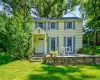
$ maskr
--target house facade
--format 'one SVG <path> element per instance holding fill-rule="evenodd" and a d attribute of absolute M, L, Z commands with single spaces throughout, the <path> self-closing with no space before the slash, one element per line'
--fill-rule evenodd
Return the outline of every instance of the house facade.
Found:
<path fill-rule="evenodd" d="M 76 17 L 65 17 L 63 18 L 51 18 L 43 19 L 45 18 L 37 19 L 33 19 L 32 22 L 33 20 L 32 25 L 32 50 L 33 48 L 36 55 L 37 53 L 44 54 L 49 54 L 50 51 L 58 51 L 59 54 L 62 54 L 64 52 L 68 52 L 68 48 L 70 48 L 71 52 L 78 52 L 76 51 L 80 48 L 82 48 L 82 20 L 80 18 Z"/>

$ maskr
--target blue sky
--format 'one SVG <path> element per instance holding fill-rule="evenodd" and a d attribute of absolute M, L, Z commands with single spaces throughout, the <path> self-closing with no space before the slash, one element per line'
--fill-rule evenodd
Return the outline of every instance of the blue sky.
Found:
<path fill-rule="evenodd" d="M 77 6 L 73 12 L 72 10 L 72 12 L 65 15 L 63 16 L 66 17 L 81 17 L 79 10 L 79 6 Z"/>

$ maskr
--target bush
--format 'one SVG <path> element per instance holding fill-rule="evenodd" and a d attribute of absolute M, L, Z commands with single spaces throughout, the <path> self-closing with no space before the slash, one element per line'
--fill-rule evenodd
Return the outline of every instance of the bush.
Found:
<path fill-rule="evenodd" d="M 77 53 L 82 54 L 94 54 L 92 53 L 96 54 L 100 54 L 100 47 L 96 47 L 95 51 L 94 49 L 93 51 L 93 47 L 89 46 L 91 47 L 84 47 L 79 49 Z"/>
<path fill-rule="evenodd" d="M 100 54 L 100 46 L 97 46 L 96 49 L 96 54 Z"/>
<path fill-rule="evenodd" d="M 12 61 L 12 60 L 11 56 L 7 55 L 4 53 L 0 53 L 0 65 L 8 63 Z"/>
<path fill-rule="evenodd" d="M 92 52 L 91 48 L 80 48 L 77 53 L 84 54 L 91 54 Z"/>

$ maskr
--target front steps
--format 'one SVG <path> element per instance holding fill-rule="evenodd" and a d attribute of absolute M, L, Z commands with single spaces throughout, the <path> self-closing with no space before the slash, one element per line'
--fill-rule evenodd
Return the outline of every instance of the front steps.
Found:
<path fill-rule="evenodd" d="M 43 57 L 34 57 L 34 56 L 30 58 L 30 61 L 33 62 L 42 62 L 43 61 Z"/>

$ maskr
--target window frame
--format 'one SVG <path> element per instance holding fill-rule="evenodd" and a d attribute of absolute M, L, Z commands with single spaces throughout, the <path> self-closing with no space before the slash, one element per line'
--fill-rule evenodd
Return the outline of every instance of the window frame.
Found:
<path fill-rule="evenodd" d="M 39 23 L 43 23 L 43 30 L 44 28 L 44 22 L 38 22 L 38 27 L 40 27 L 42 29 L 39 25 Z"/>
<path fill-rule="evenodd" d="M 56 30 L 56 22 L 50 22 L 50 30 Z M 52 29 L 51 26 L 52 23 L 55 23 L 55 29 Z"/>
<path fill-rule="evenodd" d="M 67 36 L 66 39 L 66 47 L 69 47 L 67 46 L 68 44 L 67 45 L 68 38 L 71 38 L 72 39 L 71 42 L 72 46 L 71 47 L 71 51 L 73 52 L 73 37 L 71 36 Z"/>
<path fill-rule="evenodd" d="M 50 37 L 50 51 L 52 51 L 51 48 L 51 39 L 54 38 L 55 38 L 55 50 L 53 51 L 56 51 L 57 39 L 56 37 Z"/>

